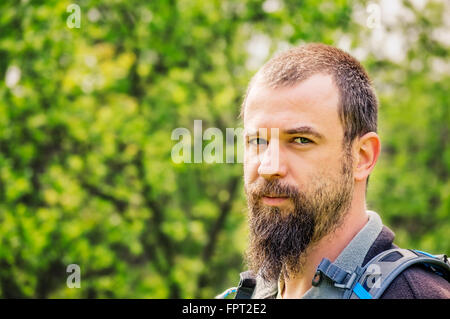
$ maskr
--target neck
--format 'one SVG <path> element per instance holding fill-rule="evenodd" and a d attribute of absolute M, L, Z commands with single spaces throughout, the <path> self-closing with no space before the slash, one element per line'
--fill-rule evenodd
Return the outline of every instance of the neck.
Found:
<path fill-rule="evenodd" d="M 317 267 L 323 258 L 327 258 L 333 262 L 340 254 L 353 238 L 366 224 L 368 220 L 368 216 L 366 212 L 365 201 L 359 202 L 353 200 L 351 205 L 344 218 L 342 225 L 332 233 L 328 234 L 312 247 L 305 252 L 305 260 L 301 273 L 296 274 L 285 280 L 284 289 L 281 293 L 283 298 L 301 298 L 312 286 L 311 282 L 314 276 Z"/>

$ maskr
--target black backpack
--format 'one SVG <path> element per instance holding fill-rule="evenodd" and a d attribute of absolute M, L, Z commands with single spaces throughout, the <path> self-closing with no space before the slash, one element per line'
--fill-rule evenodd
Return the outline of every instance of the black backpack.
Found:
<path fill-rule="evenodd" d="M 325 258 L 321 262 L 317 268 L 316 273 L 312 281 L 312 286 L 318 286 L 324 276 L 333 282 L 335 287 L 345 290 L 343 297 L 345 299 L 378 299 L 395 278 L 403 271 L 412 265 L 421 264 L 430 270 L 450 281 L 450 264 L 446 255 L 439 255 L 435 256 L 421 251 L 396 248 L 380 253 L 371 260 L 363 267 L 358 267 L 351 273 L 344 270 Z M 247 272 L 241 273 L 241 279 L 238 287 L 229 289 L 215 298 L 224 298 L 232 292 L 236 292 L 235 299 L 250 299 L 254 291 L 256 284 L 256 279 Z"/>

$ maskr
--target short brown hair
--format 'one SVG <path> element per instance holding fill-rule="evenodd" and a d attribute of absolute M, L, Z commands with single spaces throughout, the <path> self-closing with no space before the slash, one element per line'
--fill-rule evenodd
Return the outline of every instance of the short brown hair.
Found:
<path fill-rule="evenodd" d="M 323 44 L 315 43 L 310 43 L 286 51 L 268 61 L 255 75 L 249 85 L 241 110 L 241 115 L 243 119 L 246 99 L 251 88 L 256 81 L 272 88 L 293 86 L 315 74 L 320 73 L 331 74 L 339 92 L 339 98 L 338 113 L 344 129 L 344 143 L 348 145 L 356 138 L 370 132 L 377 132 L 377 124 L 378 102 L 370 79 L 363 67 L 356 59 L 347 53 L 337 48 Z"/>

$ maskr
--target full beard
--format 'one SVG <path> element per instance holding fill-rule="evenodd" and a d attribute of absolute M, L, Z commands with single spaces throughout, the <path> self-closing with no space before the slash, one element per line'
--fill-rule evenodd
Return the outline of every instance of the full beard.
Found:
<path fill-rule="evenodd" d="M 278 179 L 266 181 L 261 179 L 253 185 L 245 185 L 249 212 L 248 218 L 250 231 L 249 236 L 249 246 L 246 252 L 246 261 L 249 269 L 260 276 L 265 280 L 270 281 L 277 280 L 281 272 L 286 279 L 302 272 L 307 250 L 312 247 L 325 236 L 333 232 L 341 225 L 351 203 L 353 191 L 353 179 L 351 158 L 347 153 L 343 160 L 342 171 L 338 177 L 331 178 L 327 176 L 316 176 L 309 181 L 309 192 L 300 192 L 296 187 L 281 184 Z M 261 199 L 266 194 L 274 194 L 288 197 L 291 202 L 291 207 L 285 209 L 263 205 Z"/>

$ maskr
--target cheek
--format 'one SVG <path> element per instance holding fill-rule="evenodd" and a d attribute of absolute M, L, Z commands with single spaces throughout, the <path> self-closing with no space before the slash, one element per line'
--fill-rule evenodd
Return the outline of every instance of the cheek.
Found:
<path fill-rule="evenodd" d="M 289 166 L 290 176 L 298 187 L 298 189 L 307 192 L 317 188 L 324 184 L 335 180 L 340 173 L 340 169 L 334 161 L 314 160 L 311 161 L 303 160 L 297 158 L 295 162 L 293 160 Z M 295 165 L 291 164 L 295 163 Z"/>
<path fill-rule="evenodd" d="M 244 161 L 243 165 L 244 173 L 244 180 L 245 184 L 248 184 L 254 182 L 258 177 L 258 167 L 259 165 L 256 160 L 252 157 L 250 157 L 244 156 Z"/>
<path fill-rule="evenodd" d="M 298 154 L 286 152 L 284 155 L 285 163 L 287 167 L 289 178 L 293 180 L 299 189 L 303 189 L 303 188 L 308 186 L 310 178 L 316 174 L 318 169 L 319 164 L 314 159 L 303 156 L 299 156 Z"/>

